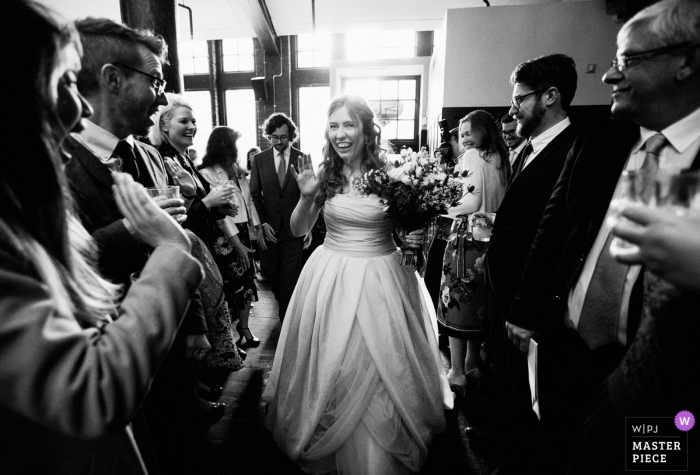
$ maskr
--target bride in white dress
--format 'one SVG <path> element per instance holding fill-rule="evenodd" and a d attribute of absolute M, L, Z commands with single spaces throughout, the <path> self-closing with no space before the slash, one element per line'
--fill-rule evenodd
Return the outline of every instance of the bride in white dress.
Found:
<path fill-rule="evenodd" d="M 427 448 L 434 435 L 445 430 L 444 408 L 452 408 L 452 398 L 438 351 L 435 325 L 424 297 L 425 288 L 411 269 L 401 265 L 392 236 L 393 225 L 385 216 L 377 196 L 361 197 L 350 184 L 352 178 L 385 165 L 380 157 L 379 132 L 371 110 L 363 98 L 342 95 L 330 104 L 326 134 L 325 159 L 317 179 L 308 154 L 293 172 L 302 195 L 290 221 L 295 235 L 308 233 L 322 208 L 327 228 L 326 241 L 313 254 L 302 271 L 285 317 L 272 369 L 263 398 L 269 405 L 265 423 L 280 448 L 306 472 L 318 474 L 394 474 L 418 472 L 427 457 Z M 422 231 L 407 234 L 407 240 L 416 246 L 423 241 Z"/>

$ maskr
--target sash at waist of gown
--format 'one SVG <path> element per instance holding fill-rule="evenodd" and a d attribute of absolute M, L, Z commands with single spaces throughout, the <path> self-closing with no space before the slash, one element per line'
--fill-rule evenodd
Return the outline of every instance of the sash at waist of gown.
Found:
<path fill-rule="evenodd" d="M 354 258 L 371 258 L 390 255 L 397 252 L 397 247 L 390 235 L 388 236 L 379 236 L 375 239 L 369 238 L 366 233 L 358 233 L 355 239 L 346 231 L 342 237 L 336 236 L 332 232 L 328 232 L 323 243 L 323 248 L 330 251 Z"/>

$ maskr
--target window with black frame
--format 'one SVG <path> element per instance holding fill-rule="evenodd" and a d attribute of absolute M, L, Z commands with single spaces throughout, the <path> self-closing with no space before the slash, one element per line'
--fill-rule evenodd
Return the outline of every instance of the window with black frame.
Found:
<path fill-rule="evenodd" d="M 380 77 L 346 78 L 342 82 L 343 93 L 360 95 L 366 99 L 382 126 L 382 139 L 391 141 L 397 145 L 401 145 L 418 142 L 419 106 L 419 98 L 420 76 L 411 76 L 407 77 Z"/>

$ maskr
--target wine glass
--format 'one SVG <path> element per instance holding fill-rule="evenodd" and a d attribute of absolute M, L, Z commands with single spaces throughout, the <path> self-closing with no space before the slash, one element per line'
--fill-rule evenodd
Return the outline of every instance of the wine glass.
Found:
<path fill-rule="evenodd" d="M 618 210 L 622 209 L 626 204 L 637 204 L 648 205 L 654 192 L 654 188 L 651 182 L 652 177 L 647 170 L 624 170 L 620 179 L 620 183 L 615 196 L 611 203 L 611 209 L 610 216 L 613 222 L 617 220 L 628 221 L 621 216 Z M 638 252 L 638 246 L 618 237 L 613 237 L 610 243 L 609 253 L 614 257 Z"/>
<path fill-rule="evenodd" d="M 471 219 L 472 236 L 475 241 L 490 242 L 491 232 L 495 221 L 496 213 L 480 212 L 476 212 L 472 214 Z"/>

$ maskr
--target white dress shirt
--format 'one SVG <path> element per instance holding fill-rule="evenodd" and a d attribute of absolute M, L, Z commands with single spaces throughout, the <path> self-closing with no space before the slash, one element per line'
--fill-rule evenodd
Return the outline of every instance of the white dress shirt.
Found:
<path fill-rule="evenodd" d="M 108 131 L 95 124 L 88 119 L 83 120 L 84 129 L 78 133 L 72 133 L 71 135 L 95 155 L 112 171 L 121 172 L 121 159 L 113 156 L 120 139 Z M 125 140 L 133 147 L 134 145 L 134 138 L 130 134 Z"/>
<path fill-rule="evenodd" d="M 509 159 L 511 166 L 512 166 L 515 161 L 522 150 L 526 145 L 528 141 L 524 139 L 515 149 L 511 149 L 509 152 Z"/>
<path fill-rule="evenodd" d="M 570 119 L 567 117 L 548 129 L 536 137 L 530 140 L 533 150 L 527 158 L 527 159 L 523 165 L 523 169 L 553 140 L 570 125 Z"/>
<path fill-rule="evenodd" d="M 289 165 L 291 146 L 291 142 L 282 153 L 284 155 L 285 165 L 285 170 L 288 170 Z M 275 170 L 279 170 L 280 160 L 280 153 L 277 149 L 273 148 L 273 154 L 274 158 Z"/>
<path fill-rule="evenodd" d="M 670 170 L 688 168 L 700 149 L 700 108 L 689 115 L 661 131 L 669 143 L 659 152 L 659 169 Z M 568 299 L 568 314 L 566 321 L 569 325 L 579 320 L 585 297 L 593 275 L 600 253 L 609 251 L 603 247 L 611 230 L 604 220 L 594 243 L 585 261 L 580 277 L 570 292 Z M 623 288 L 619 320 L 618 341 L 624 346 L 627 342 L 627 319 L 629 300 L 633 287 L 639 275 L 641 266 L 633 264 L 628 271 Z M 632 148 L 625 169 L 630 170 L 638 170 L 643 163 L 646 153 L 644 145 L 647 139 L 658 132 L 640 127 L 640 138 Z M 619 182 L 613 197 L 617 197 L 619 190 Z"/>

